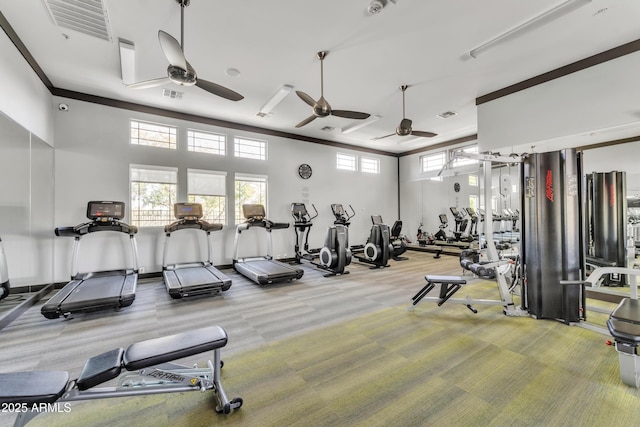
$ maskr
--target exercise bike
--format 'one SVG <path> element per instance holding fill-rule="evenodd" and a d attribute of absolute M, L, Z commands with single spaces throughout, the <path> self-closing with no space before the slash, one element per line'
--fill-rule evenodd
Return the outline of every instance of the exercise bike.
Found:
<path fill-rule="evenodd" d="M 310 230 L 313 224 L 312 220 L 318 216 L 317 210 L 313 204 L 311 205 L 316 213 L 312 216 L 309 214 L 304 203 L 292 203 L 291 208 L 291 214 L 294 220 L 294 230 L 296 235 L 295 252 L 296 263 L 301 264 L 303 260 L 307 261 L 316 266 L 327 271 L 324 277 L 339 275 L 349 274 L 349 271 L 345 271 L 345 267 L 350 264 L 352 257 L 351 251 L 348 245 L 348 230 L 346 226 L 342 224 L 335 224 L 327 229 L 324 245 L 322 248 L 314 249 L 309 249 L 308 239 Z M 303 241 L 303 248 L 299 247 Z"/>
<path fill-rule="evenodd" d="M 90 358 L 77 379 L 71 379 L 67 371 L 41 371 L 0 373 L 0 403 L 3 409 L 19 413 L 14 426 L 23 426 L 51 405 L 70 409 L 69 402 L 107 398 L 121 398 L 164 393 L 213 390 L 216 400 L 215 412 L 228 414 L 234 409 L 239 409 L 243 403 L 242 398 L 228 399 L 221 383 L 220 371 L 223 365 L 220 353 L 229 340 L 226 331 L 219 326 L 211 326 L 131 344 L 127 349 L 117 348 Z M 213 361 L 209 360 L 206 368 L 186 367 L 174 363 L 172 361 L 213 350 Z M 114 387 L 95 387 L 117 377 L 119 383 Z M 123 369 L 130 372 L 121 375 Z"/>
<path fill-rule="evenodd" d="M 390 244 L 390 233 L 389 226 L 385 224 L 373 224 L 366 244 L 360 247 L 351 247 L 352 252 L 357 260 L 364 263 L 373 265 L 371 268 L 381 268 L 389 266 L 388 262 L 394 247 Z M 350 220 L 356 213 L 349 204 L 352 214 L 348 215 L 341 204 L 332 204 L 331 207 L 336 219 L 333 224 L 343 224 L 347 226 L 350 224 Z M 357 255 L 362 252 L 362 256 Z"/>

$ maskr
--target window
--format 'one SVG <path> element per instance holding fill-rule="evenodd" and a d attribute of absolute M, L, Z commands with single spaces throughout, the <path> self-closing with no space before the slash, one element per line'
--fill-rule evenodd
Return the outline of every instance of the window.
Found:
<path fill-rule="evenodd" d="M 177 128 L 172 126 L 130 120 L 130 144 L 143 145 L 164 148 L 177 149 Z"/>
<path fill-rule="evenodd" d="M 266 160 L 266 150 L 267 142 L 262 140 L 256 140 L 236 137 L 234 140 L 234 156 L 237 157 L 261 160 Z"/>
<path fill-rule="evenodd" d="M 468 184 L 471 186 L 477 186 L 479 185 L 478 176 L 473 174 L 470 174 L 468 180 Z"/>
<path fill-rule="evenodd" d="M 356 171 L 356 156 L 352 155 L 337 153 L 336 159 L 337 161 L 336 165 L 337 169 L 353 171 Z"/>
<path fill-rule="evenodd" d="M 138 226 L 163 226 L 173 221 L 173 206 L 176 201 L 177 189 L 177 168 L 135 165 L 130 165 L 131 224 Z"/>
<path fill-rule="evenodd" d="M 187 143 L 188 151 L 198 152 L 219 155 L 226 155 L 226 135 L 192 130 L 187 130 Z"/>
<path fill-rule="evenodd" d="M 361 171 L 365 173 L 380 174 L 379 159 L 375 159 L 362 157 L 361 159 L 360 166 Z"/>
<path fill-rule="evenodd" d="M 470 195 L 469 198 L 469 207 L 473 209 L 477 212 L 479 208 L 479 196 L 475 195 Z"/>
<path fill-rule="evenodd" d="M 458 167 L 476 164 L 478 163 L 478 160 L 469 158 L 461 157 L 457 157 L 453 159 L 452 167 Z M 465 154 L 478 154 L 478 147 L 476 144 L 475 146 L 467 147 L 461 150 L 455 150 L 453 153 L 456 151 L 461 152 Z"/>
<path fill-rule="evenodd" d="M 425 155 L 420 157 L 421 167 L 421 172 L 423 173 L 433 171 L 440 171 L 445 165 L 446 158 L 445 157 L 445 152 L 434 153 L 436 154 Z"/>
<path fill-rule="evenodd" d="M 242 204 L 261 204 L 265 206 L 265 211 L 267 211 L 267 177 L 259 175 L 240 174 L 236 174 L 235 179 L 235 219 L 236 225 L 245 221 L 242 210 Z"/>
<path fill-rule="evenodd" d="M 187 169 L 188 193 L 188 202 L 201 204 L 203 208 L 203 219 L 208 222 L 226 224 L 226 172 L 220 172 L 191 169 Z"/>

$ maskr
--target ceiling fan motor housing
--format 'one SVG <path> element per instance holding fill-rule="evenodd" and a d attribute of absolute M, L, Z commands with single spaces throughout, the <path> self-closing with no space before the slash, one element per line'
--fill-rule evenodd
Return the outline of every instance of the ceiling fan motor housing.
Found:
<path fill-rule="evenodd" d="M 197 77 L 193 70 L 185 70 L 179 67 L 170 64 L 167 70 L 168 76 L 174 83 L 185 86 L 191 86 L 195 85 Z"/>
<path fill-rule="evenodd" d="M 398 126 L 396 129 L 396 134 L 400 136 L 406 136 L 411 134 L 412 129 L 410 128 L 405 128 L 401 126 Z"/>

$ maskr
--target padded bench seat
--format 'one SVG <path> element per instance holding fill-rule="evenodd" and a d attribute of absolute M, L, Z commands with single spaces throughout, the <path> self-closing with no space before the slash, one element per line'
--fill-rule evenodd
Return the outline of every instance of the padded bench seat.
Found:
<path fill-rule="evenodd" d="M 608 328 L 613 337 L 620 340 L 631 343 L 640 344 L 640 301 L 629 298 L 623 299 L 612 313 L 607 323 Z"/>
<path fill-rule="evenodd" d="M 30 405 L 42 403 L 53 403 L 60 398 L 65 391 L 69 380 L 69 374 L 65 371 L 31 371 L 27 372 L 0 373 L 0 403 L 17 403 Z"/>
<path fill-rule="evenodd" d="M 467 281 L 461 277 L 457 276 L 449 276 L 429 275 L 425 275 L 425 281 L 436 284 L 438 283 L 443 284 L 462 285 L 466 285 Z"/>
<path fill-rule="evenodd" d="M 123 357 L 124 367 L 130 371 L 160 364 L 197 354 L 223 347 L 227 344 L 228 337 L 226 331 L 219 326 L 213 326 L 192 330 L 177 334 L 148 340 L 132 344 L 126 350 Z"/>
<path fill-rule="evenodd" d="M 143 341 L 130 345 L 125 352 L 121 347 L 90 358 L 86 363 L 76 383 L 79 390 L 85 390 L 119 376 L 123 365 L 128 371 L 133 371 L 224 347 L 227 343 L 228 337 L 226 331 L 218 326 L 211 326 L 188 331 L 168 336 Z M 30 372 L 0 373 L 0 403 L 26 403 L 30 405 L 36 403 L 52 403 L 59 399 L 66 390 L 69 379 L 69 373 L 64 371 L 34 371 Z"/>

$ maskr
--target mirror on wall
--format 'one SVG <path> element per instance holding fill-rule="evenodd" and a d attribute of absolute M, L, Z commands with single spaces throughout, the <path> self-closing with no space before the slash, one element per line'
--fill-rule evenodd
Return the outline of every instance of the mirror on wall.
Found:
<path fill-rule="evenodd" d="M 27 299 L 36 291 L 53 282 L 53 243 L 54 193 L 53 189 L 54 171 L 54 155 L 52 147 L 0 112 L 0 181 L 2 188 L 0 192 L 0 236 L 4 257 L 0 265 L 0 275 L 6 274 L 10 285 L 9 292 L 0 302 L 0 318 Z"/>

